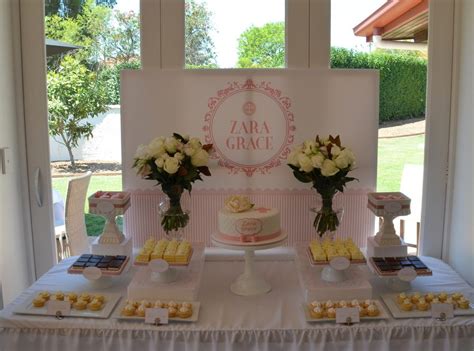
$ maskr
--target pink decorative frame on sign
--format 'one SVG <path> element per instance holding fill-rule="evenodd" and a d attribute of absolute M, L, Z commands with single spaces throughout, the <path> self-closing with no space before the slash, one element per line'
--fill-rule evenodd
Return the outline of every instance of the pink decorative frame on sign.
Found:
<path fill-rule="evenodd" d="M 294 114 L 290 111 L 291 105 L 291 100 L 288 96 L 283 96 L 282 91 L 271 87 L 271 82 L 263 81 L 256 83 L 251 79 L 247 79 L 244 83 L 235 82 L 229 83 L 228 87 L 218 91 L 216 96 L 209 98 L 208 103 L 209 111 L 205 114 L 203 131 L 205 132 L 205 142 L 210 143 L 214 145 L 215 152 L 212 157 L 218 159 L 218 164 L 229 169 L 230 174 L 236 174 L 243 171 L 247 176 L 251 176 L 256 172 L 263 174 L 267 173 L 273 168 L 281 165 L 282 160 L 286 160 L 287 156 L 290 152 L 290 146 L 294 141 L 294 133 L 296 129 L 294 125 Z M 213 127 L 215 115 L 221 105 L 229 98 L 240 93 L 247 93 L 249 92 L 263 94 L 273 100 L 279 107 L 286 122 L 286 131 L 284 141 L 272 157 L 258 164 L 251 165 L 239 163 L 233 160 L 215 144 Z M 254 114 L 256 108 L 255 103 L 249 101 L 244 104 L 243 109 L 244 114 L 250 117 Z"/>

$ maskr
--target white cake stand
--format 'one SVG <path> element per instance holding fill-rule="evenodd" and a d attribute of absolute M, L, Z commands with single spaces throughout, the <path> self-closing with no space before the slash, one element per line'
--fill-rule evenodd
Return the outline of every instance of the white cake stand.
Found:
<path fill-rule="evenodd" d="M 278 241 L 266 244 L 247 246 L 229 244 L 223 243 L 217 240 L 212 235 L 211 239 L 212 243 L 216 246 L 231 250 L 245 251 L 245 265 L 244 272 L 239 276 L 235 280 L 231 285 L 230 289 L 235 294 L 243 296 L 250 296 L 268 293 L 271 289 L 271 285 L 267 282 L 264 279 L 256 270 L 255 265 L 255 250 L 261 250 L 268 249 L 280 246 L 287 240 L 287 233 L 284 233 L 283 238 Z"/>

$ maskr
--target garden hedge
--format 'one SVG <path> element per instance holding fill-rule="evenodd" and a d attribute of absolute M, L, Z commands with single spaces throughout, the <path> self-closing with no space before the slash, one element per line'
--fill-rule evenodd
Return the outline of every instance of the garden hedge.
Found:
<path fill-rule="evenodd" d="M 371 53 L 358 52 L 342 48 L 331 48 L 331 68 L 338 68 L 365 69 L 378 69 L 380 72 L 380 99 L 379 122 L 405 119 L 424 116 L 425 112 L 427 61 L 423 58 L 417 57 L 415 53 L 379 52 L 378 51 Z"/>

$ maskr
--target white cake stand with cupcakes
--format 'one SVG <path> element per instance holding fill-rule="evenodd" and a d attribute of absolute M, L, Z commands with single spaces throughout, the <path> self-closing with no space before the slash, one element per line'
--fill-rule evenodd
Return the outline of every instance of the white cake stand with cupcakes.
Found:
<path fill-rule="evenodd" d="M 247 197 L 239 196 L 232 196 L 227 199 L 225 208 L 219 210 L 218 215 L 218 232 L 213 234 L 211 238 L 213 245 L 227 249 L 245 251 L 245 266 L 244 271 L 231 285 L 231 291 L 237 295 L 248 296 L 263 294 L 271 291 L 271 286 L 258 272 L 255 266 L 255 250 L 261 250 L 268 249 L 280 246 L 287 240 L 287 233 L 281 230 L 280 223 L 280 213 L 278 209 L 253 206 Z"/>

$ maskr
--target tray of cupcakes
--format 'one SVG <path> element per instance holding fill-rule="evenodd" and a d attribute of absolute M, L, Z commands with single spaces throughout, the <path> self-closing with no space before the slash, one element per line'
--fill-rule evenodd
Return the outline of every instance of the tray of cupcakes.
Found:
<path fill-rule="evenodd" d="M 133 300 L 126 300 L 121 303 L 115 311 L 112 317 L 121 320 L 131 320 L 144 322 L 147 308 L 163 308 L 168 310 L 168 317 L 169 321 L 186 322 L 196 322 L 198 318 L 200 306 L 200 302 L 196 301 L 191 302 L 167 300 L 158 300 L 154 301 L 146 300 L 137 301 Z"/>
<path fill-rule="evenodd" d="M 359 315 L 361 320 L 370 320 L 387 319 L 390 317 L 380 301 L 371 299 L 361 300 L 355 299 L 351 301 L 342 300 L 338 301 L 326 300 L 328 301 L 313 301 L 309 303 L 304 303 L 303 308 L 307 322 L 334 322 L 336 319 L 336 309 L 347 307 L 355 307 L 359 309 Z"/>
<path fill-rule="evenodd" d="M 419 293 L 421 292 L 405 293 L 398 293 L 384 294 L 381 296 L 394 318 L 430 318 L 432 315 L 431 310 L 431 306 L 436 303 L 445 303 L 453 305 L 453 313 L 455 316 L 466 315 L 474 315 L 474 305 L 470 300 L 470 299 L 459 292 L 450 293 L 442 292 L 429 292 Z"/>
<path fill-rule="evenodd" d="M 66 317 L 104 318 L 105 319 L 109 317 L 112 311 L 121 297 L 121 294 L 109 293 L 99 293 L 77 292 L 71 291 L 67 292 L 57 291 L 41 291 L 31 295 L 21 304 L 16 307 L 13 312 L 19 314 L 49 316 L 58 316 L 57 310 L 47 307 L 55 301 L 60 301 L 65 303 L 69 302 L 70 309 L 68 313 L 62 311 L 61 316 Z"/>

